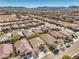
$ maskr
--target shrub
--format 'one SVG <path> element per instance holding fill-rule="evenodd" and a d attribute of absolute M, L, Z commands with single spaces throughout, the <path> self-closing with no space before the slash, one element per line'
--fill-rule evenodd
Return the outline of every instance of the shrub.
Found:
<path fill-rule="evenodd" d="M 64 59 L 72 59 L 72 57 L 68 55 L 65 55 L 61 58 Z"/>
<path fill-rule="evenodd" d="M 64 39 L 64 43 L 67 43 L 68 42 L 68 38 L 67 37 Z"/>
<path fill-rule="evenodd" d="M 0 32 L 0 36 L 4 35 L 4 32 Z"/>
<path fill-rule="evenodd" d="M 31 35 L 27 37 L 27 39 L 31 39 L 35 37 L 39 36 L 39 33 L 35 33 L 31 34 Z"/>
<path fill-rule="evenodd" d="M 12 41 L 15 42 L 21 38 L 21 36 L 19 35 L 12 35 Z"/>
<path fill-rule="evenodd" d="M 16 16 L 19 20 L 21 18 L 19 14 L 16 14 Z"/>
<path fill-rule="evenodd" d="M 53 44 L 52 42 L 51 49 L 53 49 L 57 48 L 57 46 L 54 42 Z"/>

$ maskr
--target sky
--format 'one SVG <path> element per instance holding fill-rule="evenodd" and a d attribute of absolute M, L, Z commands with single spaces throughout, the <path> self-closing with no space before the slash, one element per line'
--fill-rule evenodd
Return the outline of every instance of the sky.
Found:
<path fill-rule="evenodd" d="M 0 6 L 3 6 L 1 7 L 6 6 L 20 7 L 26 7 L 30 8 L 35 7 L 40 7 L 44 6 L 51 7 L 57 7 L 70 6 L 79 6 L 79 0 L 0 0 Z"/>

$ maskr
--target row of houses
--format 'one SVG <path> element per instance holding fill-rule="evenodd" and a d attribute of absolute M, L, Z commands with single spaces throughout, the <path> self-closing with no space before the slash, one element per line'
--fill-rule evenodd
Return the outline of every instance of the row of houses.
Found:
<path fill-rule="evenodd" d="M 59 51 L 62 45 L 66 45 L 64 43 L 65 40 L 65 43 L 71 43 L 69 42 L 73 41 L 73 36 L 74 32 L 71 32 L 67 30 L 63 29 L 60 28 L 62 27 L 59 27 L 53 24 L 49 24 L 48 22 L 44 22 L 44 23 L 44 25 L 33 27 L 29 28 L 31 29 L 18 29 L 22 31 L 16 31 L 18 30 L 7 33 L 4 35 L 0 37 L 0 42 L 1 42 L 5 41 L 10 40 L 10 42 L 7 42 L 3 44 L 3 43 L 0 44 L 1 46 L 0 51 L 1 49 L 2 54 L 0 54 L 1 58 L 1 59 L 4 58 L 8 59 L 8 57 L 12 57 L 13 53 L 14 54 L 16 58 L 20 58 L 18 57 L 25 59 L 30 59 L 37 58 L 47 53 L 52 50 L 51 47 L 53 44 L 56 44 L 56 46 L 54 50 Z M 18 24 L 18 22 L 13 22 L 13 24 L 11 23 L 9 27 L 7 26 L 3 26 L 1 29 L 1 30 L 7 28 L 5 27 L 10 28 L 18 28 L 18 27 L 20 28 L 20 25 L 23 26 L 27 27 L 32 25 L 36 25 L 37 22 L 37 24 L 39 23 L 43 23 L 43 22 L 39 21 L 38 22 L 35 18 L 34 21 L 29 22 L 31 23 L 27 23 L 27 19 L 25 23 L 25 21 L 22 21 L 23 23 L 21 24 L 21 20 Z M 15 41 L 15 42 L 12 41 L 12 37 L 10 36 L 14 35 L 16 35 L 14 34 L 22 36 L 21 37 L 20 39 Z M 48 32 L 50 33 L 46 32 L 43 31 L 47 31 L 49 29 L 51 29 L 51 31 Z M 62 29 L 60 30 L 53 30 L 54 29 Z M 50 59 L 51 59 L 54 57 L 52 56 Z M 7 48 L 2 48 L 2 47 L 6 47 Z"/>
<path fill-rule="evenodd" d="M 56 18 L 54 17 L 54 18 L 47 18 L 47 17 L 43 17 L 38 15 L 37 17 L 33 17 L 38 19 L 44 21 L 44 22 L 49 22 L 49 23 L 52 23 L 60 27 L 65 27 L 70 29 L 74 31 L 76 31 L 76 32 L 79 31 L 79 28 L 78 28 L 79 27 L 78 24 L 74 23 L 72 24 L 72 23 L 68 23 L 66 22 L 65 21 L 63 22 L 63 21 L 61 21 L 62 19 L 59 18 Z M 32 17 L 31 15 L 30 17 Z M 49 16 L 50 17 L 50 16 Z M 54 18 L 55 18 L 55 19 Z M 69 20 L 68 21 L 69 21 Z"/>
<path fill-rule="evenodd" d="M 22 28 L 26 29 L 32 27 L 34 27 L 45 24 L 40 22 L 39 23 L 37 22 L 38 23 L 34 22 L 28 23 L 30 22 L 26 23 L 27 22 L 20 24 L 22 23 L 18 23 L 14 22 L 16 23 L 10 23 L 7 25 L 2 25 L 2 22 L 0 27 L 2 28 L 0 30 L 4 30 L 9 29 L 7 30 L 14 29 L 19 29 L 17 28 L 24 29 Z"/>
<path fill-rule="evenodd" d="M 55 36 L 53 37 L 58 38 L 58 36 L 61 37 L 65 38 L 66 36 L 71 36 L 69 35 L 76 33 L 74 32 L 73 31 L 66 28 L 62 28 L 61 30 L 56 30 L 58 28 L 54 28 L 55 30 L 56 31 L 51 31 L 52 30 L 54 29 L 50 28 L 52 29 L 48 28 L 51 26 L 42 25 L 41 26 L 35 27 L 33 27 L 29 29 L 22 29 L 24 30 L 21 29 L 26 36 L 30 36 L 31 34 L 34 35 L 34 33 L 37 34 L 35 33 L 39 34 L 43 33 L 48 30 L 50 30 L 50 31 L 52 32 L 48 34 Z M 65 33 L 64 34 L 64 35 L 61 34 Z M 20 30 L 19 32 L 21 32 Z M 51 25 L 51 24 L 50 23 L 50 25 Z M 53 27 L 53 26 L 52 25 L 52 27 Z M 57 31 L 58 31 L 58 32 L 57 33 Z M 69 38 L 70 38 L 71 37 L 69 37 Z"/>
<path fill-rule="evenodd" d="M 22 40 L 15 42 L 17 43 L 14 43 L 14 46 L 16 50 L 17 55 L 22 55 L 23 53 L 23 52 L 27 54 L 27 56 L 28 54 L 27 59 L 28 57 L 32 52 L 32 49 L 30 45 L 29 44 L 26 39 L 22 38 L 24 39 L 20 39 Z M 13 53 L 14 55 L 13 46 L 13 45 L 8 43 L 4 43 L 6 44 L 1 44 L 0 47 L 0 59 L 4 59 L 2 58 L 8 59 Z M 30 57 L 29 56 L 29 58 L 30 58 Z"/>
<path fill-rule="evenodd" d="M 20 31 L 14 31 L 11 33 L 15 33 L 13 32 L 17 33 L 22 36 L 25 35 L 26 37 L 27 38 L 22 38 L 14 43 L 15 44 L 8 43 L 0 44 L 2 46 L 7 44 L 8 48 L 7 47 L 2 49 L 1 47 L 0 50 L 1 48 L 4 52 L 5 49 L 5 52 L 7 48 L 9 52 L 10 51 L 11 49 L 11 53 L 7 52 L 3 53 L 2 52 L 1 57 L 4 58 L 6 58 L 10 56 L 11 54 L 12 53 L 14 53 L 13 45 L 14 45 L 16 52 L 17 56 L 20 56 L 22 58 L 29 58 L 27 59 L 32 58 L 34 58 L 32 57 L 36 58 L 40 56 L 45 54 L 46 53 L 50 50 L 49 48 L 52 44 L 53 43 L 54 43 L 59 40 L 60 40 L 60 42 L 64 40 L 64 38 L 69 37 L 71 38 L 69 39 L 73 39 L 72 35 L 74 34 L 70 32 L 69 32 L 66 30 L 67 31 L 63 30 L 58 31 L 52 30 L 49 34 L 47 33 L 48 34 L 45 33 L 41 34 L 38 36 L 32 38 L 28 40 L 28 38 L 27 37 L 34 33 L 34 31 L 28 30 L 22 30 L 22 32 Z M 6 35 L 3 36 L 7 36 L 8 35 L 8 39 L 10 39 L 11 34 L 10 33 Z M 1 39 L 0 40 L 2 39 L 5 40 L 3 38 L 5 37 L 1 38 L 0 36 Z M 9 54 L 5 56 L 6 53 Z M 8 46 L 10 45 L 13 47 Z M 3 54 L 3 57 L 2 56 L 2 54 Z M 10 50 L 9 49 L 10 47 Z"/>
<path fill-rule="evenodd" d="M 18 19 L 15 14 L 10 14 L 12 15 L 0 15 L 0 22 L 6 22 L 11 20 L 15 20 L 13 19 L 17 20 L 18 20 Z"/>

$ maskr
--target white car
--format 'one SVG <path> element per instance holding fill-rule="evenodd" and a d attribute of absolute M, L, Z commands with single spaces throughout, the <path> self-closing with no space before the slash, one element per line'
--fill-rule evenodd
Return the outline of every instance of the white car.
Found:
<path fill-rule="evenodd" d="M 66 43 L 65 46 L 65 47 L 69 48 L 70 47 L 70 43 Z"/>

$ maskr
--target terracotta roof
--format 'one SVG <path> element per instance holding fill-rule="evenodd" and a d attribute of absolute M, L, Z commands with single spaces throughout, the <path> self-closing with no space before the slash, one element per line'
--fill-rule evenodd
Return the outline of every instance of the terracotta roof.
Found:
<path fill-rule="evenodd" d="M 0 20 L 6 21 L 13 20 L 17 19 L 16 16 L 12 15 L 0 15 Z"/>
<path fill-rule="evenodd" d="M 59 33 L 69 36 L 72 35 L 72 34 L 64 30 L 60 30 L 62 31 L 59 31 Z"/>
<path fill-rule="evenodd" d="M 13 53 L 13 49 L 12 44 L 1 44 L 0 47 L 0 59 L 7 57 L 12 53 Z"/>
<path fill-rule="evenodd" d="M 29 40 L 35 51 L 39 50 L 39 48 L 42 44 L 46 44 L 39 38 L 41 37 L 37 37 Z"/>
<path fill-rule="evenodd" d="M 33 30 L 23 30 L 23 32 L 27 38 L 29 36 L 34 33 L 31 31 Z"/>
<path fill-rule="evenodd" d="M 40 38 L 44 41 L 46 42 L 44 43 L 48 43 L 46 44 L 50 45 L 55 41 L 57 40 L 52 36 L 48 34 L 43 34 L 39 36 L 41 37 Z"/>
<path fill-rule="evenodd" d="M 50 34 L 56 38 L 61 38 L 66 37 L 66 36 L 56 31 L 52 31 Z"/>
<path fill-rule="evenodd" d="M 20 39 L 22 40 L 17 41 L 14 45 L 16 49 L 17 53 L 19 50 L 21 53 L 25 51 L 26 49 L 26 52 L 32 51 L 32 49 L 30 45 L 26 39 L 24 38 Z"/>

